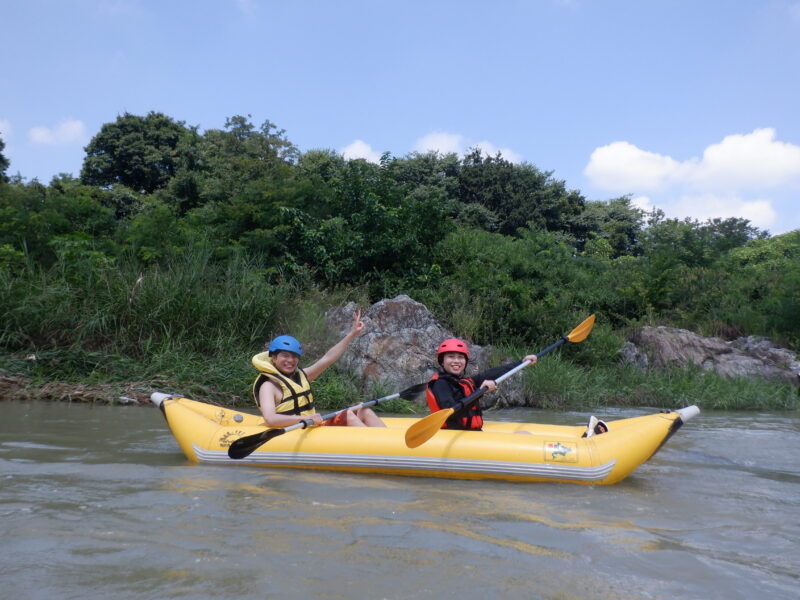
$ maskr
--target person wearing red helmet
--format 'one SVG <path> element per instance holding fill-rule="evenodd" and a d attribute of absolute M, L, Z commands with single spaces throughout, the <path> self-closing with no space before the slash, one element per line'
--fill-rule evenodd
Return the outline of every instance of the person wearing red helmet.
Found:
<path fill-rule="evenodd" d="M 527 355 L 524 360 L 488 369 L 471 377 L 464 375 L 469 359 L 469 350 L 465 342 L 456 338 L 449 338 L 439 345 L 436 357 L 441 368 L 429 381 L 426 394 L 429 408 L 432 412 L 456 406 L 462 400 L 481 387 L 491 390 L 496 389 L 495 379 L 506 373 L 526 360 L 535 365 L 538 357 L 534 354 Z M 464 409 L 466 413 L 457 411 L 444 423 L 443 428 L 465 430 L 481 430 L 483 422 L 480 402 L 475 402 Z"/>
<path fill-rule="evenodd" d="M 253 385 L 253 395 L 268 427 L 283 428 L 311 419 L 315 424 L 342 426 L 362 426 L 385 427 L 383 421 L 368 407 L 345 411 L 324 422 L 315 407 L 310 384 L 317 378 L 342 355 L 353 339 L 359 335 L 364 327 L 359 309 L 355 314 L 354 322 L 350 332 L 312 365 L 304 369 L 298 368 L 303 349 L 299 341 L 288 335 L 278 336 L 270 342 L 268 352 L 257 355 L 253 360 L 260 372 Z"/>

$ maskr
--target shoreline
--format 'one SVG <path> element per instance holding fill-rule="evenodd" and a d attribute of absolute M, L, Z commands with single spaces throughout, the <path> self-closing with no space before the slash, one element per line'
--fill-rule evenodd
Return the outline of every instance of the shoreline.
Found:
<path fill-rule="evenodd" d="M 0 374 L 0 401 L 31 401 L 79 403 L 112 406 L 155 406 L 149 401 L 152 392 L 180 393 L 192 398 L 227 408 L 243 409 L 254 408 L 249 400 L 196 384 L 180 384 L 164 377 L 148 381 L 77 383 L 62 381 L 53 381 L 45 383 L 37 383 L 29 376 L 6 373 Z M 514 406 L 518 408 L 569 410 L 592 410 L 604 407 L 627 407 L 648 406 L 668 408 L 664 402 L 643 401 L 642 397 L 636 402 L 637 393 L 633 395 L 625 402 L 617 394 L 610 394 L 606 401 L 580 404 L 573 401 L 560 402 L 556 405 L 536 406 Z M 724 406 L 709 406 L 700 399 L 684 398 L 682 404 L 696 404 L 703 410 L 750 411 L 795 412 L 800 410 L 800 392 L 797 401 L 793 406 L 759 404 L 755 406 L 740 404 L 734 407 Z M 406 401 L 410 411 L 417 415 L 426 413 L 424 406 Z M 323 400 L 320 408 L 324 410 L 342 408 L 332 404 L 328 407 Z M 678 408 L 680 403 L 670 402 Z"/>

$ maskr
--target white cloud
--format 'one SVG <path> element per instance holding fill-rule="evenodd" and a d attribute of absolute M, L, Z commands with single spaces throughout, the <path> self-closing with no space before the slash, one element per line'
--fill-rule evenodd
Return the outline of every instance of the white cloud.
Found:
<path fill-rule="evenodd" d="M 774 206 L 779 199 L 800 190 L 800 146 L 777 140 L 775 129 L 762 128 L 747 134 L 734 134 L 706 147 L 701 157 L 680 161 L 668 156 L 641 149 L 627 141 L 617 141 L 594 150 L 584 171 L 591 184 L 602 190 L 624 194 L 649 194 L 635 199 L 643 208 L 651 209 L 656 206 L 671 217 L 680 218 L 688 217 L 700 220 L 734 217 L 748 219 L 756 227 L 767 228 L 775 224 L 778 217 Z"/>
<path fill-rule="evenodd" d="M 520 155 L 507 148 L 499 148 L 489 141 L 471 142 L 463 135 L 444 132 L 432 132 L 420 138 L 416 141 L 412 150 L 421 153 L 434 151 L 443 154 L 453 153 L 463 155 L 472 148 L 478 147 L 484 155 L 493 156 L 500 152 L 505 160 L 514 163 L 520 163 L 524 160 Z"/>
<path fill-rule="evenodd" d="M 595 149 L 584 172 L 594 186 L 607 190 L 625 192 L 644 190 L 658 190 L 667 187 L 684 186 L 702 191 L 710 189 L 739 190 L 743 188 L 758 188 L 782 186 L 795 180 L 800 181 L 800 147 L 789 143 L 777 141 L 775 129 L 765 128 L 744 135 L 738 134 L 726 136 L 721 142 L 709 145 L 705 150 L 701 159 L 694 158 L 681 162 L 667 156 L 643 150 L 628 142 L 620 141 Z"/>
<path fill-rule="evenodd" d="M 727 135 L 720 143 L 707 146 L 702 159 L 697 165 L 694 184 L 706 187 L 710 186 L 737 189 L 744 187 L 764 188 L 783 185 L 796 178 L 800 181 L 800 147 L 775 140 L 775 130 L 770 128 L 758 129 L 747 135 Z"/>
<path fill-rule="evenodd" d="M 419 153 L 436 152 L 443 154 L 448 154 L 452 153 L 459 154 L 463 154 L 465 147 L 465 138 L 458 134 L 454 134 L 443 132 L 432 132 L 418 139 L 411 150 Z"/>
<path fill-rule="evenodd" d="M 482 150 L 483 154 L 490 156 L 494 156 L 499 152 L 504 159 L 512 163 L 518 164 L 522 162 L 522 157 L 518 154 L 507 148 L 499 148 L 490 142 L 486 141 L 482 141 L 473 145 L 473 147 L 477 147 Z"/>
<path fill-rule="evenodd" d="M 618 191 L 645 190 L 657 190 L 674 178 L 676 173 L 681 170 L 681 164 L 669 157 L 643 150 L 628 142 L 617 141 L 594 150 L 584 173 L 595 186 L 605 189 Z"/>
<path fill-rule="evenodd" d="M 11 136 L 12 132 L 12 128 L 10 122 L 4 119 L 0 119 L 0 135 L 7 144 L 7 139 Z"/>
<path fill-rule="evenodd" d="M 631 199 L 631 205 L 643 211 L 647 212 L 651 212 L 655 208 L 651 200 L 648 196 L 639 196 Z"/>
<path fill-rule="evenodd" d="M 723 219 L 733 217 L 748 219 L 754 226 L 764 229 L 768 228 L 775 222 L 777 215 L 771 201 L 764 199 L 747 200 L 735 195 L 728 196 L 705 193 L 707 194 L 681 196 L 670 208 L 672 213 L 690 216 L 695 219 L 702 221 L 715 218 Z"/>
<path fill-rule="evenodd" d="M 86 129 L 85 125 L 82 121 L 74 119 L 66 119 L 53 128 L 42 126 L 33 127 L 29 130 L 28 135 L 29 141 L 36 144 L 51 145 L 59 145 L 75 143 L 82 143 L 86 141 Z"/>
<path fill-rule="evenodd" d="M 486 155 L 493 156 L 500 152 L 505 160 L 514 163 L 522 163 L 522 157 L 508 148 L 499 148 L 490 142 L 486 141 L 472 143 L 462 135 L 444 132 L 432 132 L 421 137 L 414 143 L 412 151 L 421 153 L 434 152 L 441 154 L 447 154 L 454 153 L 462 156 L 471 149 L 477 147 Z M 347 159 L 364 159 L 370 162 L 379 163 L 381 154 L 373 149 L 369 144 L 359 139 L 342 149 L 341 154 Z"/>
<path fill-rule="evenodd" d="M 341 154 L 346 159 L 364 159 L 369 162 L 377 164 L 380 162 L 381 154 L 373 149 L 370 145 L 359 139 L 342 149 Z"/>

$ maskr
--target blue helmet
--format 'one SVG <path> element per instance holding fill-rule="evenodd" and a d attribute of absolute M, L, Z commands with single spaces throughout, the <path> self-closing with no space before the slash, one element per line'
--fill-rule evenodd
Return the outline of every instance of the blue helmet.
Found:
<path fill-rule="evenodd" d="M 282 350 L 291 352 L 297 354 L 298 356 L 302 356 L 302 344 L 295 338 L 288 335 L 281 335 L 272 340 L 269 345 L 268 350 L 271 354 Z"/>

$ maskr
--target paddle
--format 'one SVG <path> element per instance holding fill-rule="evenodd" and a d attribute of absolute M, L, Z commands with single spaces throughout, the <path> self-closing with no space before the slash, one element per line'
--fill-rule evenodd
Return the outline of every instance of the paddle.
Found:
<path fill-rule="evenodd" d="M 465 409 L 480 399 L 482 395 L 486 393 L 487 388 L 480 388 L 459 402 L 455 406 L 437 411 L 421 419 L 409 427 L 405 435 L 405 441 L 408 448 L 416 448 L 427 441 L 440 430 L 445 421 L 455 413 Z M 595 315 L 591 315 L 567 335 L 536 354 L 538 359 L 567 342 L 577 343 L 583 341 L 590 333 L 595 320 Z M 526 361 L 494 380 L 498 384 L 530 364 Z"/>
<path fill-rule="evenodd" d="M 270 429 L 234 440 L 229 448 L 228 454 L 231 459 L 242 459 L 249 455 L 261 446 L 276 437 L 298 428 L 305 428 L 314 426 L 314 422 L 308 419 L 287 427 Z M 345 408 L 322 416 L 323 422 L 345 411 L 375 405 L 395 398 L 412 399 L 426 389 L 427 383 L 419 383 L 400 392 Z"/>

